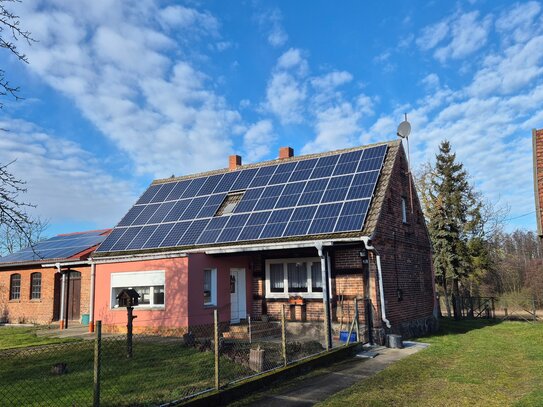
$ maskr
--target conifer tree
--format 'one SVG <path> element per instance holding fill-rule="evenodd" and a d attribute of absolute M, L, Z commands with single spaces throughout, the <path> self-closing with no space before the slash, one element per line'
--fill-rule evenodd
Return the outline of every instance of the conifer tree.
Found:
<path fill-rule="evenodd" d="M 481 223 L 480 204 L 468 181 L 468 176 L 461 163 L 456 162 L 456 154 L 451 151 L 450 143 L 446 140 L 441 142 L 435 165 L 432 169 L 426 192 L 428 226 L 434 252 L 434 265 L 437 282 L 442 286 L 446 300 L 447 314 L 451 315 L 449 299 L 449 284 L 452 284 L 453 308 L 455 318 L 460 317 L 460 280 L 468 276 L 472 269 L 470 250 L 468 243 L 479 232 Z"/>

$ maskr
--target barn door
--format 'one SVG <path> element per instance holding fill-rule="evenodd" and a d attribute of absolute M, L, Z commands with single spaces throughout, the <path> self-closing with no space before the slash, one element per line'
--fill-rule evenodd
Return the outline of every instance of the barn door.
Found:
<path fill-rule="evenodd" d="M 80 320 L 80 312 L 81 290 L 81 272 L 71 271 L 68 277 L 68 295 L 67 318 L 69 320 Z"/>

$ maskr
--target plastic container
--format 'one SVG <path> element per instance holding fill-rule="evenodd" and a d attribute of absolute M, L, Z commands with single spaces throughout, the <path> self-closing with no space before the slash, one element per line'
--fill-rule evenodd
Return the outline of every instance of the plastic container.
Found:
<path fill-rule="evenodd" d="M 82 314 L 81 317 L 81 324 L 85 326 L 87 326 L 89 325 L 90 315 L 88 314 Z"/>
<path fill-rule="evenodd" d="M 347 342 L 349 332 L 347 331 L 340 331 L 339 340 L 341 342 Z M 356 332 L 352 332 L 351 335 L 350 342 L 356 342 L 357 336 L 356 337 Z"/>

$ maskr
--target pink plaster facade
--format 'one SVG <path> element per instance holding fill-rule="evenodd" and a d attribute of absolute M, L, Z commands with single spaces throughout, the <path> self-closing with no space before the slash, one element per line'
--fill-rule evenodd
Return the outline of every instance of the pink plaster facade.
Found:
<path fill-rule="evenodd" d="M 151 308 L 135 307 L 134 313 L 137 317 L 134 321 L 134 332 L 147 332 L 171 330 L 185 331 L 188 326 L 207 325 L 213 324 L 214 309 L 218 310 L 220 322 L 230 321 L 231 312 L 230 305 L 230 268 L 245 269 L 245 291 L 246 309 L 250 310 L 252 306 L 252 293 L 251 289 L 252 277 L 251 265 L 246 257 L 241 256 L 233 257 L 215 257 L 202 254 L 191 254 L 186 257 L 111 263 L 96 264 L 95 301 L 95 321 L 101 320 L 104 332 L 124 332 L 126 328 L 126 322 L 127 314 L 125 309 L 112 307 L 111 273 L 155 271 L 165 270 L 165 295 L 164 306 Z M 205 269 L 216 269 L 217 284 L 216 306 L 205 306 L 203 289 Z"/>

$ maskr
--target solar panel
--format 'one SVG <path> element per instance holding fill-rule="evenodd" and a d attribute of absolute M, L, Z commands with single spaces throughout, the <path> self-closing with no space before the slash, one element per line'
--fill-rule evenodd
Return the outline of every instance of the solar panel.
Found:
<path fill-rule="evenodd" d="M 95 231 L 63 235 L 59 235 L 54 237 L 37 243 L 18 252 L 10 254 L 0 258 L 0 263 L 7 263 L 67 258 L 71 257 L 103 242 L 106 238 L 103 231 Z M 114 230 L 116 238 L 113 243 L 124 233 L 126 229 L 119 229 L 119 232 Z"/>
<path fill-rule="evenodd" d="M 124 217 L 111 234 L 99 248 L 99 252 L 175 247 L 258 240 L 262 239 L 324 234 L 361 230 L 375 189 L 387 150 L 387 144 L 353 151 L 272 164 L 209 175 L 151 185 Z M 242 197 L 231 213 L 225 213 L 218 216 L 217 211 L 229 193 L 242 193 Z"/>

